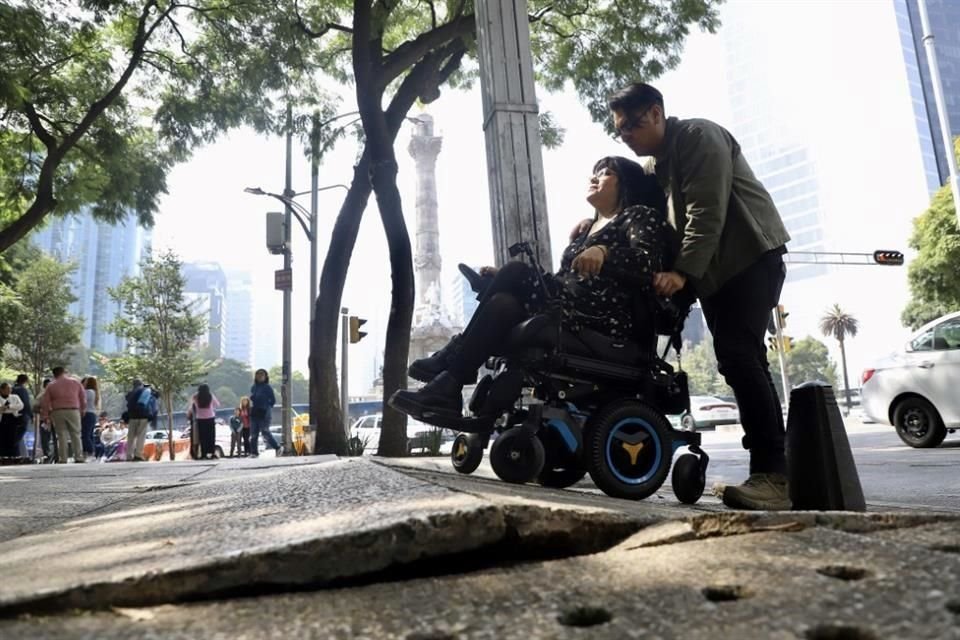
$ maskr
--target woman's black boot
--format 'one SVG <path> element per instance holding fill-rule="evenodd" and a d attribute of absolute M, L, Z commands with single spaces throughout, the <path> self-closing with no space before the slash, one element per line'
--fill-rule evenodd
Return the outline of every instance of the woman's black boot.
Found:
<path fill-rule="evenodd" d="M 429 356 L 414 361 L 408 368 L 408 376 L 421 382 L 430 382 L 449 368 L 450 360 L 460 351 L 461 334 L 454 335 L 446 346 Z M 473 384 L 476 380 L 476 372 L 473 379 L 465 381 L 465 384 Z"/>
<path fill-rule="evenodd" d="M 462 393 L 463 385 L 447 372 L 442 372 L 420 389 L 415 391 L 405 390 L 398 390 L 391 397 L 389 401 L 390 406 L 399 411 L 424 422 L 431 422 L 431 418 L 462 418 Z"/>

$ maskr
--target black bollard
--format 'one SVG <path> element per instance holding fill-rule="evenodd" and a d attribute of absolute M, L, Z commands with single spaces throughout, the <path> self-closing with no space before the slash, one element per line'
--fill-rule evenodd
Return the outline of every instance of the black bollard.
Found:
<path fill-rule="evenodd" d="M 866 504 L 840 411 L 832 387 L 824 382 L 807 382 L 791 390 L 786 435 L 786 451 L 789 491 L 794 510 L 833 510 L 866 511 Z"/>

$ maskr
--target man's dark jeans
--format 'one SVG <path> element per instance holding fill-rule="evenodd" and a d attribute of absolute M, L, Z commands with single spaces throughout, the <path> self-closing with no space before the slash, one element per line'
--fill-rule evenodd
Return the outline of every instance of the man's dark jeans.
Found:
<path fill-rule="evenodd" d="M 764 338 L 772 310 L 778 303 L 785 276 L 785 269 L 781 252 L 773 251 L 765 254 L 755 263 L 724 284 L 715 294 L 700 301 L 706 321 L 712 334 L 719 370 L 736 396 L 744 433 L 743 446 L 750 451 L 750 473 L 786 473 L 786 465 L 784 449 L 785 431 L 780 402 L 769 369 Z"/>

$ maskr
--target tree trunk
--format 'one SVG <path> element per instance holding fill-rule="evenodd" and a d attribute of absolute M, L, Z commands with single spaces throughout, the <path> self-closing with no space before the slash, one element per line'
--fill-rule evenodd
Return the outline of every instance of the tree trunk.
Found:
<path fill-rule="evenodd" d="M 309 359 L 311 398 L 310 417 L 316 427 L 314 453 L 344 455 L 346 451 L 346 435 L 343 428 L 342 408 L 340 404 L 336 357 L 341 305 L 347 272 L 363 213 L 367 205 L 371 190 L 369 174 L 369 155 L 366 147 L 354 171 L 354 175 L 350 188 L 338 214 L 321 274 L 318 297 L 315 302 L 315 320 L 311 338 L 311 355 Z"/>
<path fill-rule="evenodd" d="M 848 376 L 847 363 L 845 353 L 845 345 L 844 340 L 840 339 L 839 342 L 841 353 L 844 382 L 845 390 L 845 400 L 848 413 L 851 409 L 851 400 Z"/>
<path fill-rule="evenodd" d="M 388 243 L 392 278 L 391 306 L 385 344 L 383 372 L 384 393 L 382 414 L 383 418 L 377 455 L 394 457 L 407 455 L 406 415 L 390 407 L 387 402 L 395 391 L 407 388 L 407 370 L 411 327 L 414 303 L 414 276 L 410 238 L 404 220 L 400 195 L 396 184 L 397 166 L 391 143 L 389 150 L 389 158 L 378 164 L 373 179 L 377 201 Z"/>

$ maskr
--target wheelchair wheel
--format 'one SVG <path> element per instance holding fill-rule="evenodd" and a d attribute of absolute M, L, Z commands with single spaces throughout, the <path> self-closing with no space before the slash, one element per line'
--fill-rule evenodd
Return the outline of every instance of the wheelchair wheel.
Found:
<path fill-rule="evenodd" d="M 562 489 L 573 485 L 580 481 L 586 474 L 587 470 L 583 460 L 583 447 L 578 444 L 577 452 L 571 453 L 568 446 L 556 431 L 548 428 L 541 428 L 537 434 L 537 438 L 541 440 L 545 451 L 545 461 L 544 466 L 537 478 L 537 483 L 546 487 Z"/>
<path fill-rule="evenodd" d="M 491 447 L 489 455 L 491 466 L 498 477 L 507 482 L 519 484 L 530 482 L 540 474 L 544 464 L 545 454 L 543 446 L 537 437 L 530 435 L 519 428 L 513 428 L 503 433 L 495 439 Z"/>
<path fill-rule="evenodd" d="M 688 504 L 695 504 L 702 496 L 706 483 L 705 474 L 701 467 L 700 458 L 693 454 L 687 453 L 678 457 L 673 467 L 671 482 L 673 492 L 681 503 Z"/>
<path fill-rule="evenodd" d="M 596 415 L 587 431 L 585 444 L 588 470 L 593 481 L 606 494 L 614 497 L 637 500 L 650 496 L 661 487 L 669 471 L 672 451 L 671 426 L 665 416 L 647 405 L 633 400 L 625 400 L 612 403 L 602 408 Z"/>
<path fill-rule="evenodd" d="M 483 445 L 479 436 L 475 434 L 466 434 L 462 433 L 457 435 L 454 441 L 451 453 L 451 459 L 454 469 L 459 473 L 466 474 L 470 474 L 477 469 L 482 459 L 483 453 Z"/>

